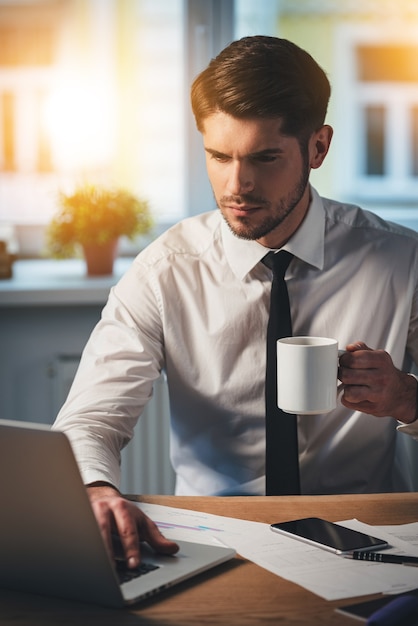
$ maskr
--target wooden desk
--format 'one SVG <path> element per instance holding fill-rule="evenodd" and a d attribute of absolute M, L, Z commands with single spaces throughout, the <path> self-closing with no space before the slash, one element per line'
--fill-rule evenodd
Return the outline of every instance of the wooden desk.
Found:
<path fill-rule="evenodd" d="M 93 626 L 157 625 L 188 626 L 220 625 L 227 626 L 257 626 L 265 624 L 289 626 L 304 625 L 308 626 L 353 625 L 355 621 L 335 613 L 334 608 L 350 602 L 344 601 L 328 602 L 296 585 L 283 579 L 241 558 L 237 558 L 178 586 L 143 604 L 124 610 L 115 610 L 0 590 L 0 625 L 5 626 L 54 626 L 73 624 Z M 204 497 L 148 496 L 139 499 L 148 502 L 268 523 L 306 516 L 320 516 L 332 521 L 353 518 L 375 525 L 396 524 L 418 521 L 418 493 L 403 494 L 328 496 L 255 497 L 216 498 Z"/>

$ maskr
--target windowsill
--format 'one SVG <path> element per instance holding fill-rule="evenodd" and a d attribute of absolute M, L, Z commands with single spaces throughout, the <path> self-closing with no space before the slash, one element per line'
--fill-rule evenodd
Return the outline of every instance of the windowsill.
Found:
<path fill-rule="evenodd" d="M 83 259 L 55 260 L 46 259 L 38 260 L 18 260 L 13 265 L 13 275 L 11 279 L 0 279 L 0 307 L 17 306 L 104 305 L 107 299 L 110 288 L 114 285 L 128 268 L 133 259 L 124 257 L 116 259 L 113 275 L 98 277 L 90 277 L 86 275 L 85 263 Z"/>

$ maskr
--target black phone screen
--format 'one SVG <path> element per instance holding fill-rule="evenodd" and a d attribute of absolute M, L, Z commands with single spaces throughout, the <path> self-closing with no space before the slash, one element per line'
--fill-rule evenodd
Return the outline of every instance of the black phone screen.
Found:
<path fill-rule="evenodd" d="M 319 518 L 309 518 L 299 519 L 281 523 L 272 524 L 271 529 L 301 540 L 330 549 L 339 553 L 350 552 L 356 550 L 371 550 L 386 547 L 388 542 L 377 538 L 339 525 Z"/>

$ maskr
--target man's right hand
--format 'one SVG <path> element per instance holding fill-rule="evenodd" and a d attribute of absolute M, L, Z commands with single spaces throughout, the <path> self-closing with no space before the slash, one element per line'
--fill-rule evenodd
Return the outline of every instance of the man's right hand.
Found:
<path fill-rule="evenodd" d="M 165 538 L 151 519 L 146 516 L 134 503 L 127 500 L 121 496 L 117 489 L 106 483 L 94 483 L 86 487 L 97 522 L 110 554 L 114 557 L 112 542 L 112 533 L 118 533 L 128 567 L 135 568 L 140 564 L 140 541 L 146 541 L 155 551 L 165 554 L 175 554 L 179 549 L 176 543 Z"/>

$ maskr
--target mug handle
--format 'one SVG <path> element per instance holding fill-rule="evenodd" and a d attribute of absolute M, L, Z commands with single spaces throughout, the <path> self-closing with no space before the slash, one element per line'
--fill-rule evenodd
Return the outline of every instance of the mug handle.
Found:
<path fill-rule="evenodd" d="M 341 383 L 337 385 L 337 399 L 339 396 L 339 394 L 343 392 L 344 388 L 344 384 L 340 382 Z M 346 353 L 346 350 L 338 350 L 338 361 L 340 357 Z"/>

